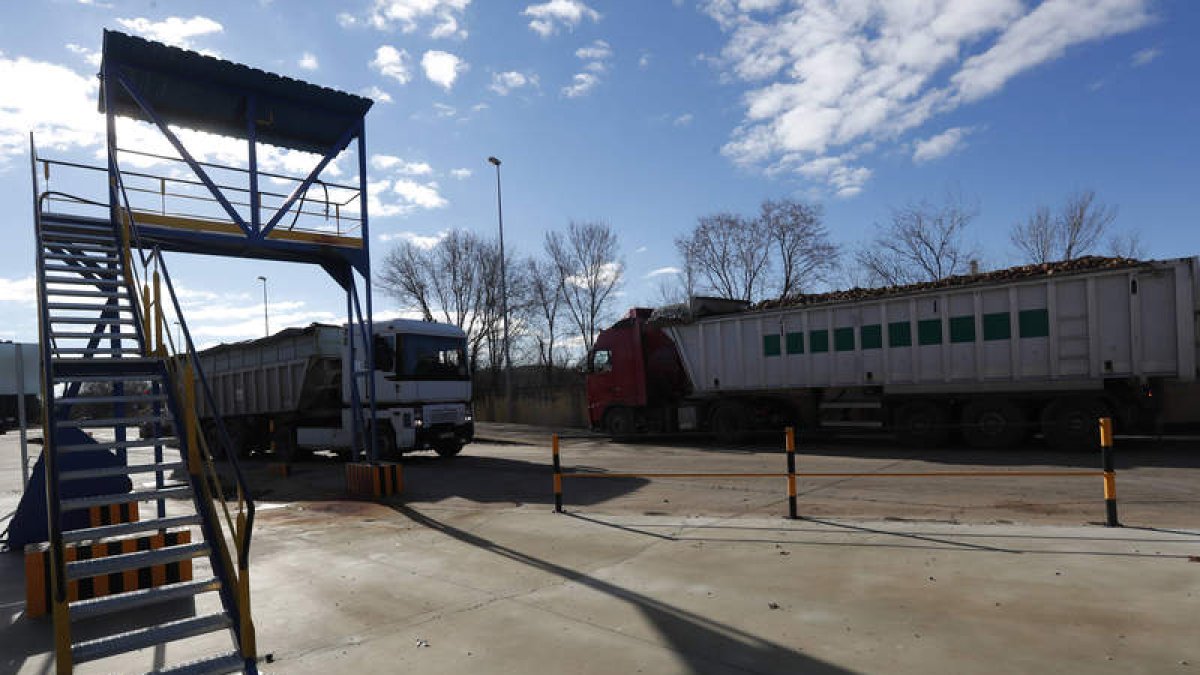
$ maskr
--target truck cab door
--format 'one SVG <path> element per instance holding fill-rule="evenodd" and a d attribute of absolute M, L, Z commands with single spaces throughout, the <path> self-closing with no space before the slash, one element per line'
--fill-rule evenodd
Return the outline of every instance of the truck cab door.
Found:
<path fill-rule="evenodd" d="M 587 359 L 587 387 L 589 419 L 593 426 L 599 425 L 606 410 L 612 407 L 635 407 L 645 405 L 645 378 L 640 341 L 635 333 L 636 327 L 625 327 L 606 330 Z"/>

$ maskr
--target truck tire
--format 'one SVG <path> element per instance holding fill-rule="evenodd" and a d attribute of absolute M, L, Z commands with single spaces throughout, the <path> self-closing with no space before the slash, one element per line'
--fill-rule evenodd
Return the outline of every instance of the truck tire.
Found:
<path fill-rule="evenodd" d="M 399 451 L 394 430 L 390 423 L 385 422 L 380 425 L 376 439 L 377 444 L 376 448 L 379 459 L 386 461 L 400 461 L 402 453 Z M 369 444 L 370 440 L 368 436 L 365 443 Z"/>
<path fill-rule="evenodd" d="M 714 411 L 710 420 L 710 426 L 718 441 L 722 443 L 735 443 L 742 440 L 745 427 L 745 410 L 742 405 L 730 402 L 719 405 Z"/>
<path fill-rule="evenodd" d="M 904 444 L 913 447 L 937 447 L 943 445 L 949 437 L 949 416 L 944 406 L 934 401 L 919 401 L 906 404 L 896 412 L 896 431 L 900 441 Z"/>
<path fill-rule="evenodd" d="M 295 428 L 288 425 L 278 425 L 275 430 L 272 439 L 277 457 L 282 461 L 289 463 L 311 459 L 313 452 L 311 448 L 301 447 L 297 445 Z"/>
<path fill-rule="evenodd" d="M 607 434 L 611 437 L 616 438 L 629 436 L 634 433 L 634 420 L 632 411 L 627 408 L 616 407 L 608 410 L 604 416 L 604 427 Z"/>
<path fill-rule="evenodd" d="M 1010 400 L 982 398 L 970 402 L 965 408 L 962 415 L 963 433 L 965 441 L 973 447 L 983 449 L 996 449 L 1012 447 L 1019 444 L 1026 438 L 1028 429 L 1024 411 Z"/>
<path fill-rule="evenodd" d="M 1098 399 L 1088 397 L 1059 398 L 1046 407 L 1042 420 L 1042 428 L 1047 444 L 1053 448 L 1066 451 L 1095 450 L 1099 448 L 1099 438 L 1098 421 L 1101 417 L 1110 416 L 1110 412 L 1105 404 Z"/>
<path fill-rule="evenodd" d="M 442 458 L 451 458 L 457 456 L 461 451 L 463 447 L 463 444 L 457 441 L 450 441 L 448 442 L 441 442 L 435 446 L 436 453 Z"/>

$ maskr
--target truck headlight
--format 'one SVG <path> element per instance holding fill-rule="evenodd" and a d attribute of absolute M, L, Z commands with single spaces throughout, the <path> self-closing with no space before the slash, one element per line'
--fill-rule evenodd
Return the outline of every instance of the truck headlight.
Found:
<path fill-rule="evenodd" d="M 423 427 L 423 423 L 422 412 L 418 410 L 414 412 L 414 419 L 413 426 L 418 429 Z"/>

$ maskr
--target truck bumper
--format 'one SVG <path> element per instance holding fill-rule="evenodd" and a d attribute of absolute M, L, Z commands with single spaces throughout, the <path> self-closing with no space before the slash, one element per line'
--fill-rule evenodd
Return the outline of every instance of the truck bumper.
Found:
<path fill-rule="evenodd" d="M 460 425 L 435 425 L 417 430 L 416 434 L 417 448 L 434 447 L 440 443 L 455 442 L 466 444 L 472 442 L 474 438 L 474 422 L 470 422 Z"/>

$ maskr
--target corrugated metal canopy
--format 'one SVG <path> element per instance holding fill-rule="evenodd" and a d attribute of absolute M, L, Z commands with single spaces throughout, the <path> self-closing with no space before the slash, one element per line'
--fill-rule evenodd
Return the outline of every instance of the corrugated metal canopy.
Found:
<path fill-rule="evenodd" d="M 213 57 L 112 31 L 105 30 L 103 40 L 103 59 L 106 67 L 119 69 L 165 123 L 242 139 L 249 139 L 245 113 L 250 94 L 257 97 L 257 135 L 260 142 L 282 147 L 325 154 L 350 126 L 362 118 L 373 104 L 370 99 L 307 83 Z M 151 121 L 134 99 L 119 83 L 107 85 L 109 101 L 117 115 Z M 100 95 L 100 112 L 105 112 L 105 97 Z"/>

